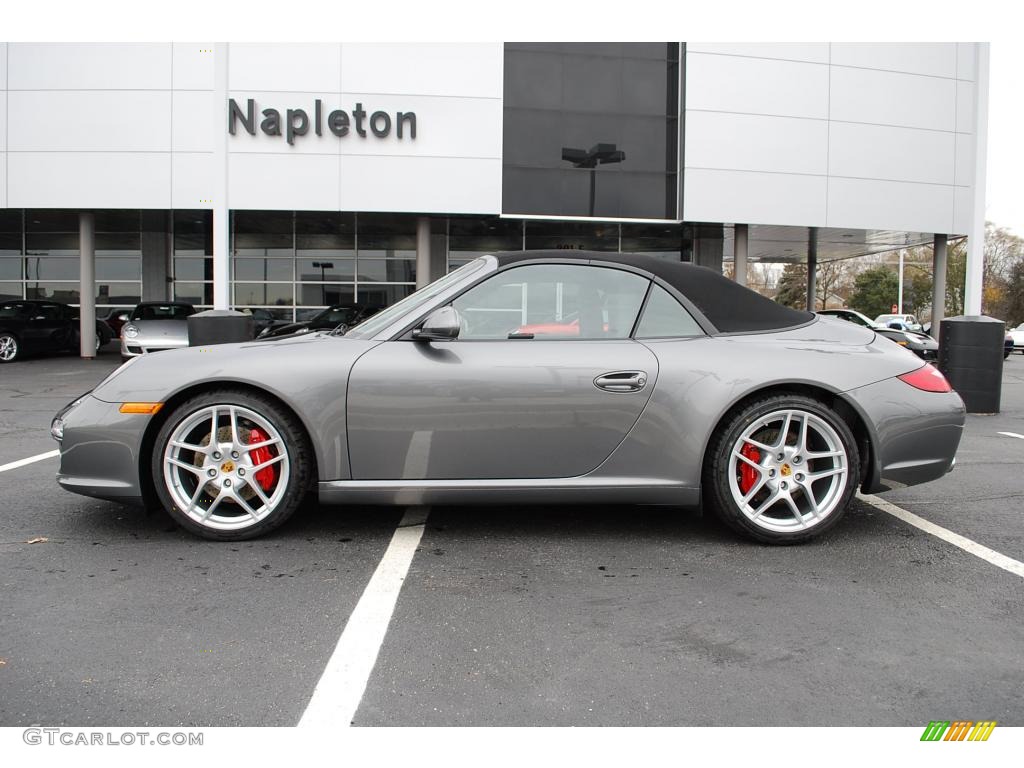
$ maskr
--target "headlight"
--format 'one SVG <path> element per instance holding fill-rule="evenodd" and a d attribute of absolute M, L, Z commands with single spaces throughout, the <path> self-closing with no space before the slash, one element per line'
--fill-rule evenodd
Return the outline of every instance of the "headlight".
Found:
<path fill-rule="evenodd" d="M 56 416 L 51 423 L 51 436 L 59 442 L 62 441 L 64 434 L 64 423 L 62 418 Z"/>
<path fill-rule="evenodd" d="M 133 338 L 137 337 L 139 333 L 139 329 L 135 326 L 130 324 L 126 324 L 122 330 L 123 335 L 128 338 Z"/>

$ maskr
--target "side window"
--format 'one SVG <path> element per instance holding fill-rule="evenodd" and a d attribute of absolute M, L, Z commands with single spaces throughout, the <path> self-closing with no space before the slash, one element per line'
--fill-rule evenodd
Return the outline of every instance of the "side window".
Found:
<path fill-rule="evenodd" d="M 507 339 L 511 334 L 539 339 L 624 339 L 629 337 L 649 283 L 646 278 L 623 270 L 585 265 L 535 264 L 502 271 L 465 293 L 452 303 L 464 321 L 459 339 Z"/>
<path fill-rule="evenodd" d="M 686 309 L 665 290 L 658 285 L 654 285 L 636 333 L 636 338 L 641 339 L 672 337 L 683 337 L 703 335 L 703 331 Z"/>

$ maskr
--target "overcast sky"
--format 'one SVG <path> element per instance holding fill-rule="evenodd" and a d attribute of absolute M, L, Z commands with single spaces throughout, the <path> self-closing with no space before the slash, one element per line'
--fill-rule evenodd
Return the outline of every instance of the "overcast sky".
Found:
<path fill-rule="evenodd" d="M 986 203 L 987 218 L 1000 226 L 1011 228 L 1017 235 L 1024 236 L 1024 107 L 1019 79 L 1024 70 L 1024 51 L 1019 43 L 993 42 L 991 48 L 989 132 L 987 196 Z"/>

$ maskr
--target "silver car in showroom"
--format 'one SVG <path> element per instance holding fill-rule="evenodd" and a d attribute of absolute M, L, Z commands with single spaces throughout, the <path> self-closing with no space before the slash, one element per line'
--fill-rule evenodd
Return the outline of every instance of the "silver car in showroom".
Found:
<path fill-rule="evenodd" d="M 286 521 L 310 490 L 325 504 L 603 503 L 704 506 L 738 532 L 764 543 L 792 543 L 818 535 L 838 523 L 857 488 L 872 492 L 939 479 L 952 468 L 965 417 L 963 403 L 936 369 L 866 328 L 781 306 L 709 269 L 635 254 L 528 251 L 479 257 L 340 335 L 324 332 L 269 341 L 196 347 L 133 359 L 56 415 L 51 429 L 60 446 L 59 485 L 76 493 L 123 502 L 159 504 L 184 528 L 207 539 L 236 540 L 265 534 Z"/>
<path fill-rule="evenodd" d="M 136 306 L 121 329 L 121 355 L 124 360 L 153 352 L 184 348 L 189 345 L 187 318 L 197 312 L 191 304 L 183 302 L 143 302 Z"/>

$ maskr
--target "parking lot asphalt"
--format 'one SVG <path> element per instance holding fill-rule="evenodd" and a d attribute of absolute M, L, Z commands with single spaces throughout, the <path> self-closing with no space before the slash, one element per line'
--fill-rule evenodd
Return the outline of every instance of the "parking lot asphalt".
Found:
<path fill-rule="evenodd" d="M 1023 725 L 1024 583 L 1020 578 L 858 500 L 844 521 L 823 537 L 804 546 L 775 548 L 746 543 L 698 514 L 661 508 L 500 507 L 432 508 L 354 720 L 355 725 L 921 725 L 935 719 L 994 719 L 1005 725 Z M 271 537 L 238 544 L 203 542 L 180 531 L 162 514 L 74 496 L 56 487 L 52 457 L 0 474 L 0 725 L 293 725 L 298 722 L 347 622 L 385 552 L 403 509 L 307 507 Z M 955 471 L 939 482 L 882 495 L 902 508 L 1018 560 L 1024 558 L 1024 440 L 997 433 L 1024 434 L 1024 356 L 1013 355 L 1004 367 L 1002 414 L 970 417 Z M 89 363 L 69 357 L 26 360 L 0 368 L 0 465 L 54 449 L 47 430 L 52 413 L 110 372 L 120 360 L 108 353 Z"/>

